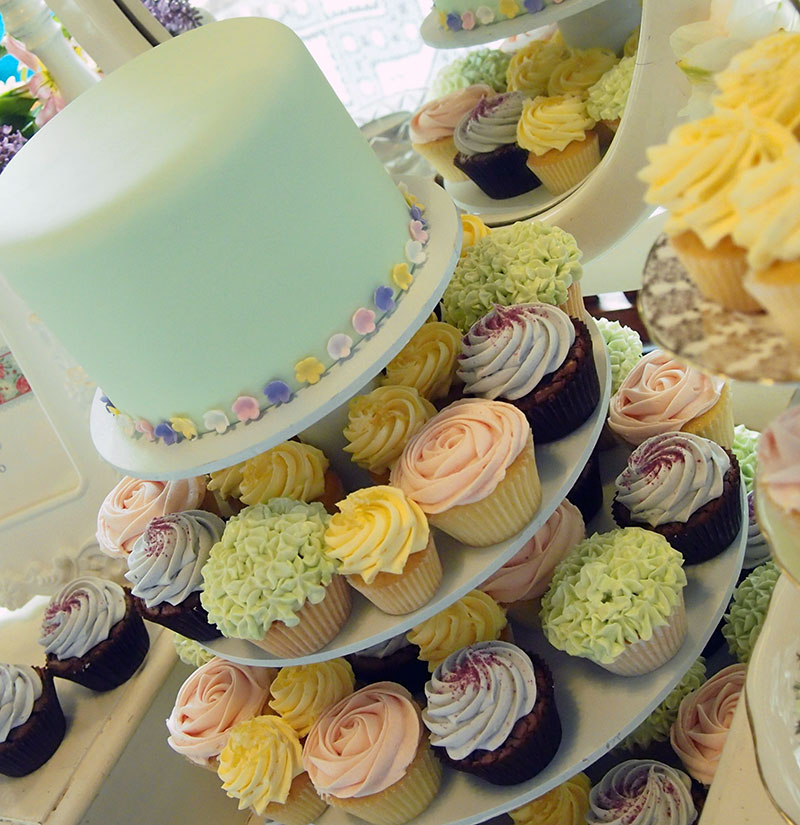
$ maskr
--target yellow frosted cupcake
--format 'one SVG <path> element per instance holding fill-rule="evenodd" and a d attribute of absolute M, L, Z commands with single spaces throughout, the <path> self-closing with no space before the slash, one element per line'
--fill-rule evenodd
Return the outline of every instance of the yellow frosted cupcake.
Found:
<path fill-rule="evenodd" d="M 574 94 L 585 97 L 589 88 L 593 85 L 610 69 L 618 62 L 618 58 L 611 50 L 602 48 L 593 48 L 585 50 L 576 50 L 554 67 L 547 84 L 547 96 Z"/>
<path fill-rule="evenodd" d="M 538 97 L 525 103 L 522 114 L 517 126 L 517 143 L 529 152 L 527 165 L 541 181 L 544 186 L 554 194 L 561 194 L 582 180 L 600 161 L 599 142 L 597 134 L 593 129 L 596 121 L 588 114 L 585 100 L 575 93 L 549 97 Z"/>
<path fill-rule="evenodd" d="M 466 250 L 482 238 L 486 237 L 490 231 L 489 227 L 477 216 L 465 213 L 461 217 L 462 228 L 463 232 L 462 237 L 462 243 L 460 257 L 462 257 L 466 254 Z"/>
<path fill-rule="evenodd" d="M 451 654 L 473 643 L 483 641 L 493 641 L 499 639 L 508 626 L 505 610 L 490 595 L 478 590 L 473 590 L 451 605 L 413 628 L 407 635 L 408 640 L 420 648 L 419 659 L 428 663 L 430 673 Z"/>
<path fill-rule="evenodd" d="M 327 805 L 315 791 L 302 764 L 302 748 L 296 734 L 286 722 L 276 716 L 260 716 L 236 725 L 232 730 L 227 743 L 220 755 L 218 774 L 229 797 L 237 799 L 239 810 L 250 809 L 256 814 L 285 825 L 309 825 L 326 810 Z"/>
<path fill-rule="evenodd" d="M 229 518 L 241 509 L 242 505 L 239 500 L 241 479 L 244 461 L 234 465 L 211 473 L 208 480 L 206 494 L 201 508 L 214 513 L 225 519 Z"/>
<path fill-rule="evenodd" d="M 558 34 L 549 40 L 536 40 L 516 52 L 511 59 L 506 75 L 508 91 L 520 91 L 530 97 L 546 94 L 548 82 L 556 66 L 569 57 L 571 51 L 564 42 L 561 36 Z"/>
<path fill-rule="evenodd" d="M 332 516 L 325 533 L 325 552 L 340 563 L 339 572 L 347 577 L 348 582 L 381 610 L 392 615 L 406 614 L 430 601 L 441 581 L 442 570 L 433 537 L 424 514 L 418 505 L 396 488 L 389 486 L 377 486 L 356 491 L 338 504 L 340 512 Z"/>
<path fill-rule="evenodd" d="M 508 812 L 515 825 L 585 825 L 586 815 L 589 810 L 589 794 L 592 784 L 585 773 L 578 773 L 565 782 L 529 803 Z"/>

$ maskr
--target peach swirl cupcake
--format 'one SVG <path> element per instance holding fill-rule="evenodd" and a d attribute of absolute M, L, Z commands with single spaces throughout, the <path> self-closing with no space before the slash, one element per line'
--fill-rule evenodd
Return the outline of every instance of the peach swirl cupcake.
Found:
<path fill-rule="evenodd" d="M 773 420 L 763 433 L 757 447 L 758 465 L 756 478 L 757 496 L 756 509 L 765 511 L 769 518 L 781 524 L 784 530 L 797 536 L 800 532 L 800 407 L 792 407 Z"/>
<path fill-rule="evenodd" d="M 401 825 L 422 813 L 436 796 L 441 780 L 441 766 L 433 754 L 423 728 L 419 710 L 406 689 L 395 683 L 379 682 L 357 691 L 328 710 L 313 726 L 303 747 L 303 764 L 317 792 L 331 805 L 376 825 Z"/>
<path fill-rule="evenodd" d="M 419 504 L 431 524 L 443 530 L 465 544 L 476 546 L 487 546 L 504 540 L 520 531 L 536 513 L 540 505 L 542 493 L 537 471 L 530 427 L 523 413 L 510 404 L 480 399 L 465 399 L 452 404 L 434 417 L 410 440 L 391 472 L 391 483 Z"/>
<path fill-rule="evenodd" d="M 730 451 L 734 437 L 732 405 L 729 386 L 721 379 L 710 377 L 689 366 L 675 360 L 659 350 L 654 350 L 639 360 L 611 399 L 608 422 L 610 428 L 627 443 L 636 446 L 652 436 L 674 431 L 689 432 L 710 439 Z"/>

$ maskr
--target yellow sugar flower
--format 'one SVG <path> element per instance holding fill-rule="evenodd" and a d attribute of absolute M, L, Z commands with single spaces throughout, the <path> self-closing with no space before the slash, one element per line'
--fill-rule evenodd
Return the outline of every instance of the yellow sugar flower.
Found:
<path fill-rule="evenodd" d="M 402 290 L 407 290 L 413 281 L 413 276 L 410 271 L 407 263 L 403 262 L 395 266 L 392 271 L 392 278 L 395 284 Z"/>
<path fill-rule="evenodd" d="M 177 416 L 170 418 L 170 424 L 174 430 L 186 439 L 192 439 L 197 437 L 198 433 L 197 429 L 194 423 L 190 418 L 182 416 Z"/>
<path fill-rule="evenodd" d="M 511 20 L 518 15 L 520 11 L 518 4 L 513 0 L 500 0 L 498 7 L 500 13 Z"/>
<path fill-rule="evenodd" d="M 298 382 L 312 384 L 316 384 L 325 370 L 324 365 L 316 358 L 312 356 L 302 360 L 295 365 L 295 377 Z"/>

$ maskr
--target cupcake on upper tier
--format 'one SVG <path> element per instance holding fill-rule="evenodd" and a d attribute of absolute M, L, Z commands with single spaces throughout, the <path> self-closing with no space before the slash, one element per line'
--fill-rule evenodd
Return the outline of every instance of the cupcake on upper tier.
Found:
<path fill-rule="evenodd" d="M 792 407 L 773 420 L 763 432 L 757 449 L 758 467 L 756 484 L 758 497 L 757 507 L 796 537 L 800 531 L 800 407 Z"/>
<path fill-rule="evenodd" d="M 624 111 L 626 107 L 635 65 L 635 56 L 625 56 L 618 63 L 605 72 L 587 91 L 587 112 L 595 121 L 600 122 L 613 132 L 617 131 Z"/>
<path fill-rule="evenodd" d="M 596 83 L 602 76 L 618 62 L 616 55 L 609 49 L 596 47 L 584 50 L 580 49 L 573 49 L 569 56 L 565 58 L 555 66 L 548 80 L 547 93 L 549 97 L 567 94 L 576 94 L 582 97 L 586 96 L 590 87 Z"/>
<path fill-rule="evenodd" d="M 516 90 L 523 92 L 528 97 L 546 96 L 548 82 L 556 66 L 568 58 L 571 52 L 560 33 L 556 32 L 551 38 L 544 40 L 535 40 L 517 51 L 511 58 L 507 72 L 507 82 L 509 91 Z"/>

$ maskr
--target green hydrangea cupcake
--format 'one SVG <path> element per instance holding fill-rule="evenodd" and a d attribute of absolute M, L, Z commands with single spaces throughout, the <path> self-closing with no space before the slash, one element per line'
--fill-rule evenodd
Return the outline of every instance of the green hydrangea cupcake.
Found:
<path fill-rule="evenodd" d="M 774 586 L 781 572 L 773 562 L 769 561 L 755 569 L 738 585 L 723 621 L 722 632 L 727 642 L 730 652 L 742 663 L 748 663 L 764 622 Z"/>
<path fill-rule="evenodd" d="M 496 306 L 539 302 L 556 305 L 574 317 L 582 318 L 583 304 L 578 282 L 582 276 L 581 253 L 573 236 L 559 228 L 534 221 L 520 222 L 493 230 L 470 247 L 460 259 L 442 300 L 443 320 L 466 333 L 474 323 Z"/>
<path fill-rule="evenodd" d="M 347 619 L 350 609 L 350 593 L 344 579 L 336 574 L 338 562 L 324 553 L 324 535 L 329 518 L 322 504 L 317 502 L 308 504 L 285 498 L 275 498 L 263 504 L 246 507 L 226 524 L 221 540 L 215 544 L 203 569 L 204 585 L 201 601 L 211 620 L 225 636 L 250 640 L 274 655 L 286 658 L 309 654 L 321 648 L 337 634 Z"/>
<path fill-rule="evenodd" d="M 431 98 L 437 98 L 474 84 L 487 84 L 500 94 L 507 90 L 506 74 L 512 56 L 496 49 L 484 48 L 468 54 L 443 67 L 436 76 L 431 91 Z"/>
<path fill-rule="evenodd" d="M 633 329 L 611 320 L 602 317 L 595 320 L 598 328 L 607 346 L 611 368 L 611 395 L 615 394 L 624 380 L 643 355 L 643 346 L 639 334 Z"/>
<path fill-rule="evenodd" d="M 615 133 L 618 127 L 627 102 L 635 65 L 635 57 L 624 57 L 621 61 L 603 74 L 598 81 L 588 88 L 587 111 L 594 120 L 602 123 Z"/>
<path fill-rule="evenodd" d="M 201 646 L 198 642 L 174 632 L 173 637 L 174 647 L 179 658 L 183 663 L 195 668 L 207 663 L 215 656 Z"/>
<path fill-rule="evenodd" d="M 687 630 L 683 591 L 686 581 L 681 554 L 672 548 L 663 536 L 637 527 L 629 527 L 591 536 L 580 543 L 557 567 L 549 588 L 542 600 L 541 616 L 544 633 L 553 646 L 572 655 L 588 658 L 611 672 L 623 675 L 638 675 L 655 670 L 675 655 L 685 638 Z"/>
<path fill-rule="evenodd" d="M 734 431 L 734 439 L 731 449 L 736 456 L 739 464 L 741 478 L 744 483 L 748 493 L 753 492 L 757 461 L 756 449 L 760 436 L 759 432 L 749 429 L 743 425 L 736 425 Z"/>

